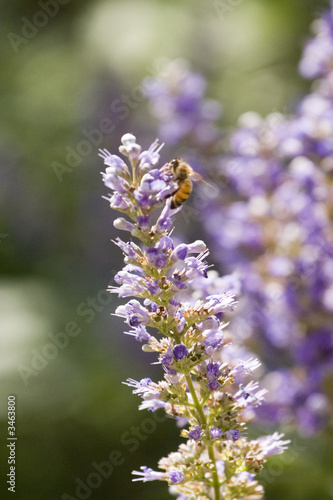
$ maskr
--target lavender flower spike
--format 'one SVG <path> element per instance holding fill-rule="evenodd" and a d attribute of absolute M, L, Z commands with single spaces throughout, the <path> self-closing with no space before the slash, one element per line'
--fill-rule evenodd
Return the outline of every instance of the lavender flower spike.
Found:
<path fill-rule="evenodd" d="M 125 267 L 115 275 L 116 286 L 110 287 L 110 293 L 118 293 L 119 297 L 135 297 L 116 309 L 115 314 L 123 318 L 132 329 L 127 333 L 143 343 L 143 350 L 156 353 L 157 361 L 164 368 L 164 379 L 156 383 L 147 377 L 139 381 L 129 377 L 125 383 L 132 388 L 132 392 L 143 399 L 139 410 L 155 411 L 161 407 L 171 417 L 188 422 L 188 429 L 181 430 L 181 436 L 188 441 L 180 445 L 179 450 L 160 460 L 159 466 L 163 473 L 144 466 L 139 471 L 133 471 L 136 481 L 166 481 L 170 487 L 170 492 L 183 499 L 200 499 L 263 498 L 263 489 L 253 477 L 262 469 L 267 456 L 284 451 L 286 442 L 277 434 L 248 442 L 244 436 L 249 407 L 260 406 L 265 391 L 258 389 L 258 384 L 251 380 L 253 371 L 260 365 L 253 357 L 232 366 L 224 360 L 224 345 L 222 331 L 226 325 L 221 321 L 222 314 L 236 304 L 232 293 L 221 289 L 212 294 L 204 284 L 199 295 L 193 280 L 209 280 L 206 259 L 209 253 L 205 243 L 200 240 L 190 244 L 179 243 L 176 247 L 170 235 L 174 216 L 182 207 L 171 209 L 170 196 L 175 190 L 175 181 L 164 166 L 157 168 L 160 148 L 156 140 L 147 151 L 143 151 L 132 134 L 125 134 L 119 152 L 128 158 L 129 166 L 118 157 L 103 150 L 101 155 L 107 167 L 103 179 L 107 187 L 111 189 L 111 207 L 124 215 L 115 221 L 115 227 L 131 233 L 131 237 L 140 240 L 138 244 L 117 239 L 115 243 L 124 253 Z M 151 221 L 151 211 L 159 208 L 162 212 Z"/>

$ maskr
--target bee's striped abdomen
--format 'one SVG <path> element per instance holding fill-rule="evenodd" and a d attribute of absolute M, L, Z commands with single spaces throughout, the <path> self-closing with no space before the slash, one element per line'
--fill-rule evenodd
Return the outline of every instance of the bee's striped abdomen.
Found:
<path fill-rule="evenodd" d="M 186 201 L 190 194 L 192 190 L 192 181 L 188 178 L 179 181 L 179 189 L 173 194 L 171 203 L 171 207 L 172 209 L 177 208 L 183 204 Z"/>

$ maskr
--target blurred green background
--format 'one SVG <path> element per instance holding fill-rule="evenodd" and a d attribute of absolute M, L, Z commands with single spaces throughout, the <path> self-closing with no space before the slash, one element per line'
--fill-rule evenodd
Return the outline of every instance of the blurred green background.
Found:
<path fill-rule="evenodd" d="M 1 279 L 0 283 L 1 421 L 1 498 L 11 497 L 7 487 L 7 396 L 14 393 L 17 405 L 16 500 L 90 499 L 170 498 L 164 483 L 131 483 L 131 471 L 145 465 L 155 468 L 159 458 L 176 449 L 180 440 L 175 423 L 157 414 L 158 423 L 148 412 L 138 412 L 139 401 L 122 382 L 128 377 L 138 379 L 147 376 L 157 380 L 161 377 L 160 368 L 149 364 L 155 359 L 141 352 L 141 345 L 122 333 L 125 327 L 120 319 L 110 315 L 119 302 L 104 291 L 123 262 L 120 251 L 109 241 L 117 236 L 112 224 L 114 215 L 101 197 L 106 194 L 100 175 L 103 165 L 97 154 L 99 146 L 116 153 L 123 132 L 133 132 L 143 146 L 148 146 L 156 137 L 156 126 L 138 89 L 143 79 L 154 74 L 161 59 L 183 57 L 208 78 L 210 96 L 224 104 L 223 124 L 234 124 L 240 113 L 250 110 L 266 113 L 290 109 L 309 86 L 297 75 L 297 63 L 312 20 L 329 2 L 308 0 L 184 0 L 109 0 L 103 1 L 73 0 L 1 1 L 0 86 L 0 252 Z M 321 500 L 333 498 L 332 467 L 332 438 L 325 435 L 306 440 L 292 435 L 293 445 L 285 460 L 272 460 L 264 480 L 268 499 Z M 114 461 L 100 482 L 96 473 L 97 463 Z M 117 101 L 129 95 L 127 112 L 117 113 Z"/>

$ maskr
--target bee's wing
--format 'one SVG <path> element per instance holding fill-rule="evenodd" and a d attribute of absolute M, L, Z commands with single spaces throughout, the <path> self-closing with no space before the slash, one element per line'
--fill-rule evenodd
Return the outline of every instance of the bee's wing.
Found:
<path fill-rule="evenodd" d="M 213 186 L 205 180 L 198 172 L 193 171 L 189 177 L 191 177 L 189 178 L 195 182 L 199 182 L 198 181 L 202 182 L 207 185 L 209 186 Z"/>
<path fill-rule="evenodd" d="M 195 182 L 200 181 L 204 181 L 203 177 L 197 172 L 196 171 L 192 171 L 189 176 L 189 178 Z"/>

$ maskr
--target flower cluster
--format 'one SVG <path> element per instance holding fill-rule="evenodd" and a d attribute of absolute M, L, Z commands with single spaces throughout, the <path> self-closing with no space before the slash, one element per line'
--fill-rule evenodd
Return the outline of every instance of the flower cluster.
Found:
<path fill-rule="evenodd" d="M 313 91 L 303 98 L 291 116 L 274 113 L 264 118 L 253 112 L 249 112 L 240 117 L 238 127 L 230 136 L 230 148 L 226 155 L 216 157 L 215 177 L 220 184 L 220 195 L 209 201 L 204 210 L 204 227 L 221 265 L 230 272 L 239 271 L 245 297 L 239 310 L 238 323 L 241 337 L 255 338 L 268 365 L 277 366 L 276 359 L 285 360 L 285 366 L 268 375 L 266 381 L 269 392 L 267 402 L 258 408 L 258 415 L 267 420 L 286 424 L 295 421 L 302 433 L 309 434 L 324 427 L 332 403 L 325 388 L 333 363 L 333 223 L 333 12 L 326 12 L 314 25 L 315 36 L 307 44 L 299 67 L 301 74 L 307 78 L 317 78 Z M 211 155 L 198 144 L 198 156 Z"/>
<path fill-rule="evenodd" d="M 216 123 L 222 115 L 222 107 L 220 103 L 214 100 L 205 98 L 206 82 L 201 74 L 189 71 L 187 60 L 177 59 L 166 64 L 158 77 L 148 79 L 144 85 L 144 90 L 151 103 L 151 112 L 160 122 L 159 135 L 165 139 L 170 145 L 189 139 L 202 147 L 206 148 L 217 140 L 219 135 Z"/>
<path fill-rule="evenodd" d="M 162 407 L 169 416 L 187 422 L 188 427 L 180 432 L 188 442 L 180 446 L 178 451 L 161 460 L 158 466 L 166 472 L 158 472 L 146 467 L 133 473 L 139 477 L 133 480 L 165 480 L 172 486 L 170 492 L 180 494 L 179 499 L 228 499 L 244 497 L 255 500 L 262 498 L 263 490 L 254 477 L 261 469 L 268 456 L 274 453 L 282 453 L 287 443 L 277 434 L 247 442 L 245 432 L 248 410 L 260 406 L 265 392 L 252 379 L 252 371 L 261 364 L 256 359 L 225 361 L 223 355 L 225 344 L 223 314 L 235 305 L 233 294 L 226 288 L 209 292 L 199 284 L 204 280 L 209 281 L 206 244 L 200 240 L 190 244 L 181 243 L 176 246 L 170 236 L 174 216 L 183 206 L 171 210 L 170 196 L 179 188 L 167 166 L 157 169 L 160 147 L 156 140 L 147 151 L 142 151 L 133 135 L 127 133 L 122 139 L 121 153 L 129 159 L 129 167 L 121 158 L 106 151 L 100 151 L 107 169 L 103 175 L 104 183 L 112 191 L 109 200 L 111 207 L 128 216 L 115 219 L 115 227 L 128 232 L 140 241 L 134 243 L 131 238 L 127 243 L 119 238 L 115 242 L 123 252 L 125 266 L 115 277 L 116 286 L 111 287 L 109 291 L 123 297 L 135 297 L 116 309 L 115 314 L 123 318 L 130 329 L 127 333 L 143 343 L 143 350 L 155 353 L 164 371 L 164 380 L 155 383 L 149 377 L 139 381 L 129 378 L 126 383 L 142 400 L 140 408 L 153 412 Z M 153 218 L 151 212 L 159 207 L 161 212 Z"/>

